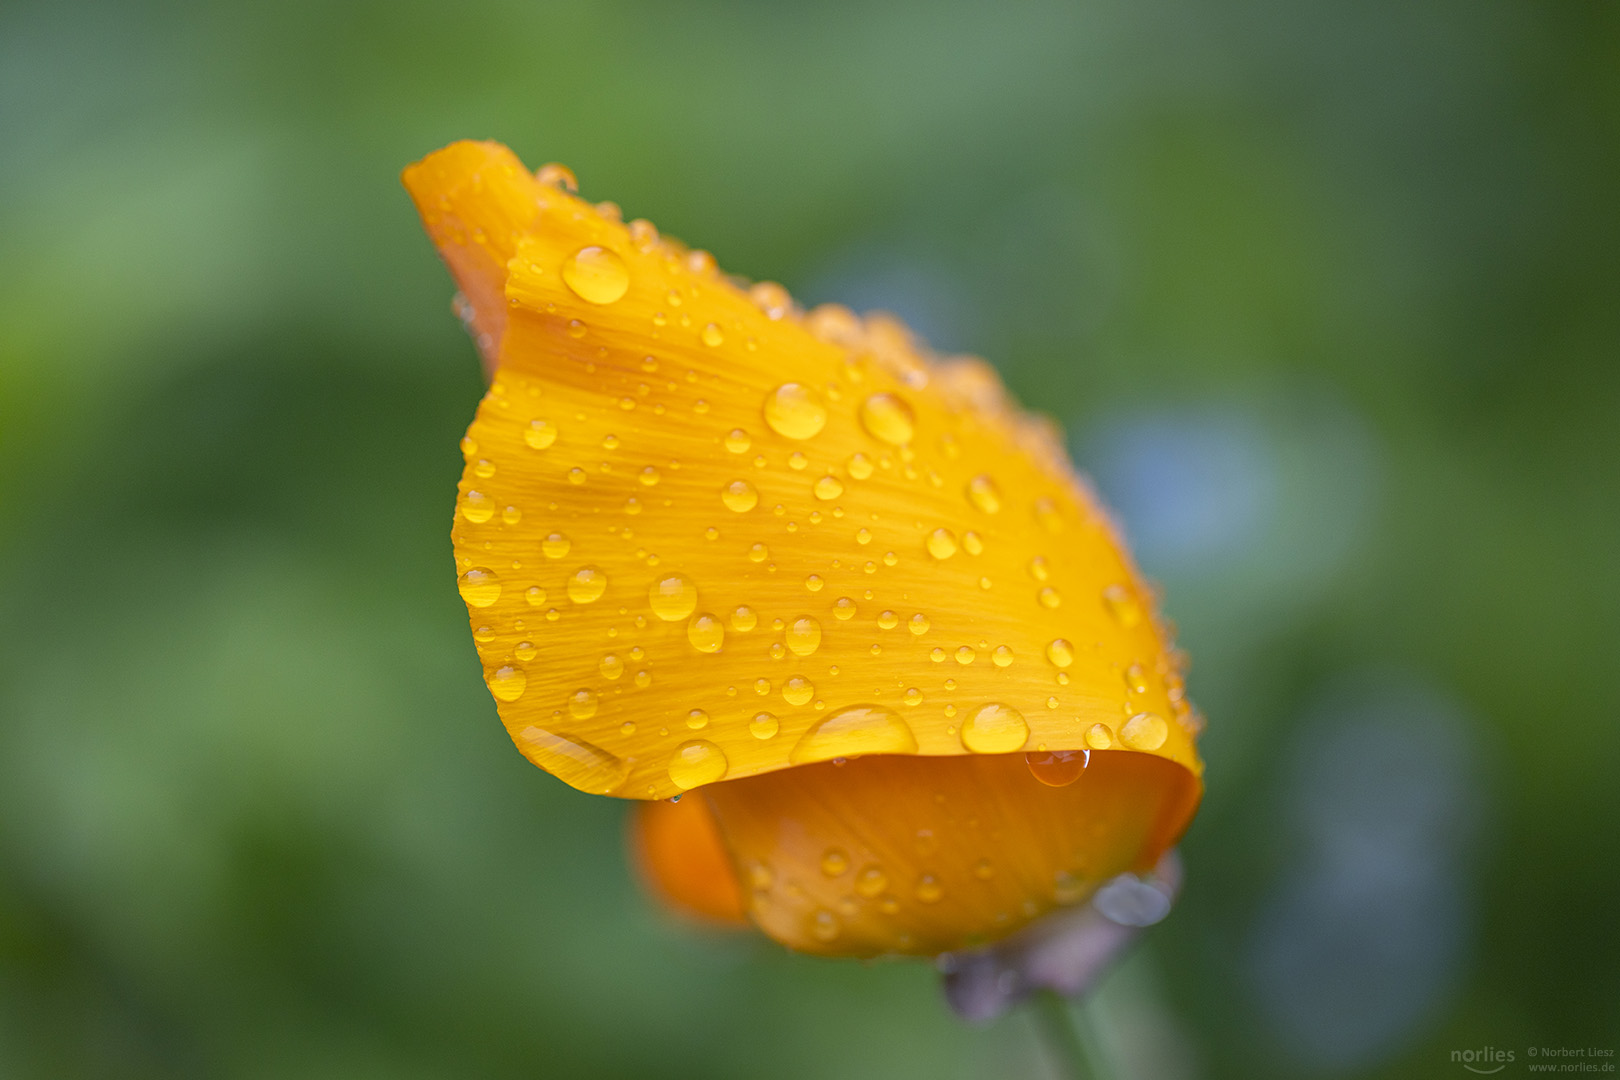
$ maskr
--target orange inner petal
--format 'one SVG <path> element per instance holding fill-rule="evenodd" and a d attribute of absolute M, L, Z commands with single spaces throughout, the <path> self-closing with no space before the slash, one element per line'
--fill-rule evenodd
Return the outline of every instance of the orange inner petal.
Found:
<path fill-rule="evenodd" d="M 930 954 L 979 945 L 1003 936 L 1055 907 L 1085 900 L 1098 885 L 1126 870 L 1147 870 L 1179 838 L 1200 798 L 1201 784 L 1186 768 L 1151 755 L 1108 750 L 1091 754 L 1089 764 L 1074 782 L 1055 787 L 1033 775 L 1024 753 L 942 758 L 874 756 L 839 764 L 828 762 L 710 786 L 704 789 L 748 895 L 751 917 L 771 937 L 796 950 L 839 955 Z"/>
<path fill-rule="evenodd" d="M 667 800 L 638 802 L 629 824 L 633 860 L 644 884 L 670 907 L 699 920 L 742 926 L 748 925 L 738 880 L 712 814 L 702 797 L 694 794 L 675 803 Z"/>

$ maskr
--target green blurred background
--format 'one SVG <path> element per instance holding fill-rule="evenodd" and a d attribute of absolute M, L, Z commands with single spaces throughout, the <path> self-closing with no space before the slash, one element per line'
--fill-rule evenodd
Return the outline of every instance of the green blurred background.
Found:
<path fill-rule="evenodd" d="M 713 252 L 728 271 L 785 282 L 800 298 L 898 310 L 939 346 L 989 356 L 1023 400 L 1065 422 L 1076 457 L 1117 509 L 1195 660 L 1190 690 L 1208 715 L 1208 799 L 1183 848 L 1191 882 L 1177 911 L 1106 985 L 1094 1006 L 1121 1077 L 1465 1076 L 1451 1050 L 1544 1047 L 1620 1045 L 1620 734 L 1620 10 L 1612 2 L 1157 0 L 1008 4 L 41 3 L 12 1 L 0 9 L 0 1069 L 4 1077 L 1002 1077 L 1047 1074 L 1023 1016 L 970 1030 L 948 1016 L 926 965 L 823 962 L 676 927 L 641 899 L 621 858 L 622 803 L 577 794 L 524 762 L 496 723 L 453 584 L 448 532 L 462 431 L 482 390 L 474 352 L 449 310 L 450 287 L 396 179 L 402 165 L 457 137 L 500 138 L 531 163 L 570 163 L 585 191 Z"/>

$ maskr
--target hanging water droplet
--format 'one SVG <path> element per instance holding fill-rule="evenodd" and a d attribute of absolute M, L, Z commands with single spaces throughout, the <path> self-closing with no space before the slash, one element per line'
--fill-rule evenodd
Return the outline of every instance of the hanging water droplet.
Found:
<path fill-rule="evenodd" d="M 465 602 L 470 606 L 476 608 L 486 608 L 494 604 L 501 594 L 502 586 L 496 574 L 487 568 L 474 568 L 466 571 L 458 578 L 458 589 Z"/>
<path fill-rule="evenodd" d="M 598 709 L 599 703 L 597 696 L 590 689 L 582 688 L 575 691 L 569 698 L 569 712 L 576 719 L 582 720 L 589 719 L 595 715 Z"/>
<path fill-rule="evenodd" d="M 691 615 L 696 607 L 698 596 L 697 586 L 683 574 L 671 574 L 652 581 L 648 591 L 649 603 L 655 615 L 661 620 L 671 622 L 683 620 Z"/>
<path fill-rule="evenodd" d="M 905 399 L 895 394 L 884 392 L 870 395 L 860 406 L 860 419 L 863 426 L 873 437 L 892 445 L 900 445 L 911 442 L 915 432 L 915 416 L 911 406 Z"/>
<path fill-rule="evenodd" d="M 612 303 L 620 299 L 628 289 L 630 281 L 628 269 L 620 256 L 611 250 L 600 246 L 593 245 L 582 248 L 564 260 L 561 273 L 564 282 L 576 295 L 590 303 L 601 305 Z"/>
<path fill-rule="evenodd" d="M 496 510 L 496 505 L 494 500 L 486 494 L 475 490 L 468 490 L 464 498 L 461 510 L 462 516 L 467 520 L 475 524 L 480 524 L 488 521 L 494 514 Z"/>
<path fill-rule="evenodd" d="M 974 753 L 1006 753 L 1020 749 L 1029 738 L 1029 729 L 1021 713 L 1009 706 L 999 703 L 992 703 L 980 707 L 963 723 L 960 736 L 963 746 Z"/>
<path fill-rule="evenodd" d="M 749 482 L 738 479 L 722 488 L 721 498 L 724 505 L 730 510 L 740 513 L 752 510 L 758 503 L 758 493 Z"/>
<path fill-rule="evenodd" d="M 767 395 L 763 408 L 764 419 L 773 430 L 784 437 L 797 440 L 809 439 L 819 433 L 827 422 L 827 410 L 813 390 L 801 384 L 789 382 L 781 385 Z"/>
<path fill-rule="evenodd" d="M 703 653 L 714 653 L 719 651 L 724 641 L 724 627 L 718 618 L 705 612 L 695 617 L 689 622 L 687 630 L 688 640 L 694 648 Z"/>
<path fill-rule="evenodd" d="M 1028 753 L 1025 758 L 1027 766 L 1034 777 L 1043 784 L 1054 787 L 1064 787 L 1076 781 L 1084 771 L 1089 761 L 1089 750 L 1066 750 L 1062 751 L 1045 751 Z"/>
<path fill-rule="evenodd" d="M 944 560 L 949 558 L 957 552 L 957 543 L 955 535 L 948 529 L 938 527 L 927 536 L 926 546 L 930 555 L 939 560 Z"/>
<path fill-rule="evenodd" d="M 558 533 L 551 533 L 542 540 L 541 547 L 542 552 L 548 559 L 560 559 L 567 555 L 571 547 L 571 541 L 565 535 Z"/>
<path fill-rule="evenodd" d="M 727 772 L 728 762 L 723 751 L 717 746 L 705 740 L 692 740 L 678 746 L 668 763 L 668 775 L 673 783 L 685 791 L 720 779 Z"/>
<path fill-rule="evenodd" d="M 774 715 L 767 712 L 760 712 L 753 717 L 749 724 L 749 731 L 752 736 L 762 741 L 772 738 L 778 733 L 779 724 Z"/>
<path fill-rule="evenodd" d="M 814 686 L 810 681 L 802 676 L 795 675 L 790 677 L 783 685 L 782 693 L 785 700 L 790 704 L 797 706 L 802 706 L 808 703 L 814 695 Z"/>
<path fill-rule="evenodd" d="M 997 513 L 1001 507 L 1001 496 L 999 488 L 993 479 L 987 475 L 979 475 L 970 480 L 966 489 L 969 501 L 981 511 L 991 514 Z"/>
<path fill-rule="evenodd" d="M 490 675 L 487 682 L 493 696 L 504 702 L 512 702 L 518 700 L 525 691 L 527 683 L 525 672 L 520 668 L 510 665 L 504 665 L 495 669 Z"/>
<path fill-rule="evenodd" d="M 1142 751 L 1153 751 L 1158 749 L 1165 743 L 1168 733 L 1168 726 L 1162 717 L 1153 712 L 1143 712 L 1133 716 L 1124 723 L 1119 732 L 1120 741 L 1129 748 Z"/>
<path fill-rule="evenodd" d="M 607 586 L 607 576 L 597 567 L 586 566 L 579 569 L 567 580 L 566 593 L 572 601 L 579 604 L 591 603 L 601 597 Z"/>
<path fill-rule="evenodd" d="M 812 655 L 819 647 L 822 640 L 822 630 L 818 621 L 808 616 L 800 616 L 788 627 L 785 634 L 786 645 L 796 655 L 802 657 Z"/>

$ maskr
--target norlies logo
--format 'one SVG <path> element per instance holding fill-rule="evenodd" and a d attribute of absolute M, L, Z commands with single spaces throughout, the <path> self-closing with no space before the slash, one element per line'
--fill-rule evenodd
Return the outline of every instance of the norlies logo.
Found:
<path fill-rule="evenodd" d="M 1513 1051 L 1487 1046 L 1478 1049 L 1454 1050 L 1450 1051 L 1450 1060 L 1461 1065 L 1470 1072 L 1482 1075 L 1490 1075 L 1501 1071 L 1516 1058 Z"/>

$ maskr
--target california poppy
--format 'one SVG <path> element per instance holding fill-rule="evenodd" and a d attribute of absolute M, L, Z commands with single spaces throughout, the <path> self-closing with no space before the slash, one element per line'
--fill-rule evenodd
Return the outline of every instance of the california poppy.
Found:
<path fill-rule="evenodd" d="M 1203 791 L 1195 738 L 1201 723 L 1183 694 L 1184 663 L 1109 518 L 1068 460 L 1055 427 L 1018 409 L 982 360 L 933 356 L 895 320 L 828 305 L 803 313 L 777 284 L 745 284 L 641 220 L 623 223 L 616 205 L 581 201 L 565 168 L 529 172 L 505 146 L 461 141 L 406 169 L 403 179 L 461 291 L 457 303 L 493 378 L 462 444 L 466 460 L 452 530 L 458 579 L 487 683 L 514 744 L 533 762 L 581 791 L 642 801 L 633 830 L 639 866 L 669 904 L 712 920 L 753 924 L 791 949 L 833 955 L 934 954 L 994 942 L 1056 908 L 1077 904 L 1118 873 L 1151 868 L 1187 826 Z"/>

